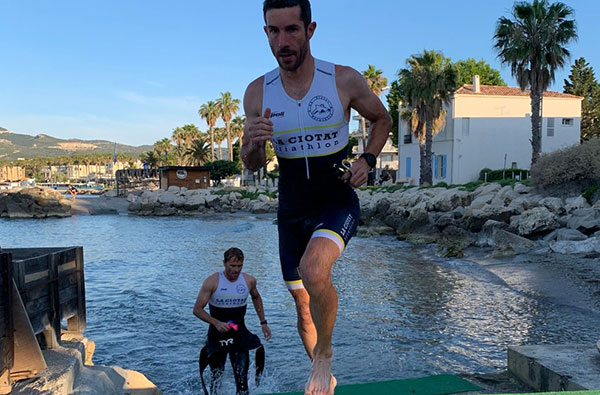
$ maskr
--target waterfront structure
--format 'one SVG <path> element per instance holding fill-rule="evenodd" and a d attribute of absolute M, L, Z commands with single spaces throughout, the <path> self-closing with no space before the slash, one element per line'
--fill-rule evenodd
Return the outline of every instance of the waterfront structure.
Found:
<path fill-rule="evenodd" d="M 160 188 L 167 191 L 170 186 L 184 187 L 188 189 L 193 189 L 208 188 L 210 185 L 210 170 L 206 167 L 167 166 L 159 168 Z"/>
<path fill-rule="evenodd" d="M 25 180 L 25 169 L 19 166 L 0 166 L 0 182 L 16 182 L 20 181 Z"/>
<path fill-rule="evenodd" d="M 531 161 L 531 108 L 529 92 L 516 87 L 480 85 L 478 76 L 474 76 L 474 82 L 460 87 L 454 94 L 449 105 L 445 107 L 447 114 L 444 128 L 433 138 L 432 153 L 433 184 L 444 182 L 448 184 L 463 184 L 478 179 L 480 170 L 484 168 L 497 169 L 510 168 L 529 169 Z M 542 153 L 548 153 L 580 142 L 581 106 L 582 97 L 557 92 L 545 91 L 542 106 Z M 420 160 L 419 145 L 406 122 L 400 122 L 399 128 L 398 165 L 398 178 L 414 185 L 419 184 Z"/>

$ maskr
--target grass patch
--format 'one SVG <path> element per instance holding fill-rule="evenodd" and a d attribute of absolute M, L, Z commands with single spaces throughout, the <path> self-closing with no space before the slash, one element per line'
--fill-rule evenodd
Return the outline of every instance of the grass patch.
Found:
<path fill-rule="evenodd" d="M 587 201 L 590 205 L 594 204 L 593 199 L 595 195 L 599 192 L 600 192 L 600 183 L 599 183 L 589 187 L 583 191 L 582 195 Z"/>

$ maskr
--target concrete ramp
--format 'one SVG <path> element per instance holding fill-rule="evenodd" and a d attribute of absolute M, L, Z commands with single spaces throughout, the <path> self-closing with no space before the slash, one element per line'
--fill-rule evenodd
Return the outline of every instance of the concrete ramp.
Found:
<path fill-rule="evenodd" d="M 569 391 L 600 390 L 600 354 L 594 344 L 569 344 L 565 345 L 543 345 L 521 346 L 508 346 L 508 370 L 522 382 L 536 391 Z"/>

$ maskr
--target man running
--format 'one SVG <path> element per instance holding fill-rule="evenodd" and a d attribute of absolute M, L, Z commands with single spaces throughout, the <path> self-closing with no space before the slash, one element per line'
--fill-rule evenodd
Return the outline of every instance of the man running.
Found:
<path fill-rule="evenodd" d="M 278 158 L 280 172 L 278 221 L 280 258 L 284 280 L 295 301 L 298 318 L 298 329 L 307 353 L 312 360 L 311 372 L 305 388 L 305 394 L 332 394 L 337 383 L 330 371 L 333 353 L 331 341 L 338 303 L 337 295 L 331 281 L 331 267 L 356 231 L 359 218 L 359 203 L 353 188 L 365 184 L 369 170 L 375 167 L 376 157 L 384 146 L 391 128 L 391 118 L 380 100 L 370 91 L 364 78 L 354 69 L 316 59 L 311 55 L 310 42 L 317 26 L 312 20 L 309 0 L 265 0 L 263 6 L 265 25 L 264 30 L 279 67 L 250 83 L 243 98 L 246 120 L 241 157 L 248 169 L 256 170 L 265 164 L 265 142 L 271 140 Z M 334 166 L 344 171 L 342 164 L 347 155 L 349 135 L 348 129 L 351 107 L 373 123 L 365 153 L 340 177 Z"/>
<path fill-rule="evenodd" d="M 248 295 L 251 295 L 253 304 L 261 324 L 263 334 L 266 340 L 270 340 L 271 332 L 265 318 L 262 299 L 257 289 L 257 280 L 252 276 L 242 272 L 244 257 L 243 252 L 237 248 L 231 248 L 224 252 L 224 271 L 215 273 L 204 281 L 196 301 L 193 312 L 200 319 L 210 324 L 206 346 L 202 351 L 200 356 L 201 376 L 203 368 L 203 358 L 206 358 L 212 372 L 211 393 L 217 393 L 228 354 L 234 373 L 236 385 L 236 395 L 248 395 L 248 383 L 247 376 L 249 364 L 249 350 L 260 348 L 261 343 L 258 337 L 247 330 L 244 319 L 246 312 Z M 209 304 L 210 315 L 203 309 Z"/>

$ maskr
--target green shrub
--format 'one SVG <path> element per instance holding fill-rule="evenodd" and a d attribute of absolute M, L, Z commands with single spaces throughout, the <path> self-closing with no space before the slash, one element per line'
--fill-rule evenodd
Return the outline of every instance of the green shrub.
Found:
<path fill-rule="evenodd" d="M 505 179 L 525 180 L 529 178 L 529 171 L 525 169 L 506 169 L 492 170 L 488 168 L 485 168 L 480 171 L 479 181 L 493 182 Z"/>
<path fill-rule="evenodd" d="M 448 184 L 445 182 L 440 182 L 436 184 L 435 183 L 434 187 L 441 187 L 448 188 Z"/>
<path fill-rule="evenodd" d="M 547 188 L 565 188 L 571 185 L 579 187 L 579 193 L 582 190 L 595 184 L 600 180 L 600 139 L 594 139 L 583 143 L 572 146 L 550 153 L 542 155 L 534 165 L 531 170 L 532 182 L 536 187 Z"/>
<path fill-rule="evenodd" d="M 594 204 L 597 199 L 597 195 L 599 195 L 600 193 L 600 183 L 593 185 L 584 190 L 582 194 L 582 196 L 587 200 L 589 204 Z"/>
<path fill-rule="evenodd" d="M 223 178 L 227 178 L 240 172 L 240 168 L 238 163 L 229 161 L 221 160 L 216 161 L 208 163 L 204 165 L 210 170 L 210 179 L 219 183 L 220 183 Z"/>

